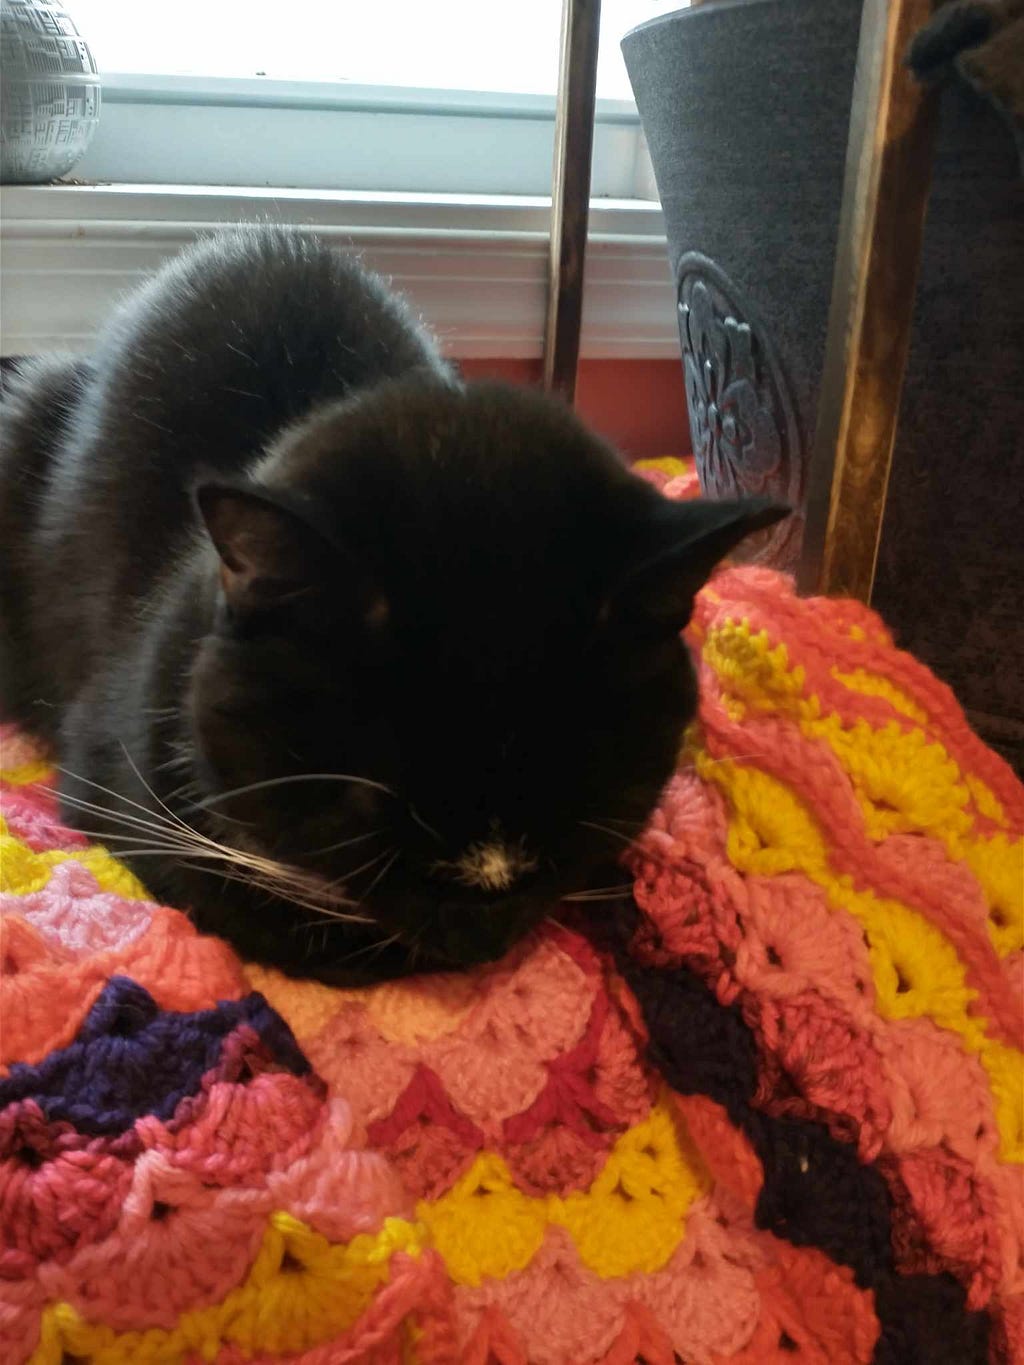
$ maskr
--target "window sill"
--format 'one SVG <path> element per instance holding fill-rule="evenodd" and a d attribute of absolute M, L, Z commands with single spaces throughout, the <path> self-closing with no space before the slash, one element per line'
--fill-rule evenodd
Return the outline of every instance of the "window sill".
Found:
<path fill-rule="evenodd" d="M 103 317 L 122 294 L 195 237 L 244 220 L 267 219 L 305 227 L 340 247 L 353 249 L 404 293 L 436 333 L 447 353 L 460 358 L 537 358 L 542 352 L 547 274 L 549 201 L 543 198 L 129 184 L 58 184 L 46 186 L 8 186 L 3 190 L 0 355 L 22 355 L 49 349 L 87 350 Z M 590 358 L 668 358 L 678 356 L 678 337 L 661 209 L 650 201 L 598 199 L 592 204 L 583 314 L 582 356 Z"/>

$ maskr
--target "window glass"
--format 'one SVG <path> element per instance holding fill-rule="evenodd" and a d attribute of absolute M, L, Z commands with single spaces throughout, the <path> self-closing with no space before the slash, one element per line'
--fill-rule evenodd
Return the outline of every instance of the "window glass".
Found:
<path fill-rule="evenodd" d="M 558 0 L 518 0 L 505 7 L 478 0 L 387 0 L 377 4 L 354 0 L 297 0 L 288 6 L 272 0 L 67 0 L 68 10 L 91 45 L 101 71 L 309 81 L 538 94 L 553 94 L 556 88 L 561 4 Z M 681 6 L 680 0 L 603 0 L 598 92 L 600 99 L 632 99 L 618 41 L 630 27 Z"/>

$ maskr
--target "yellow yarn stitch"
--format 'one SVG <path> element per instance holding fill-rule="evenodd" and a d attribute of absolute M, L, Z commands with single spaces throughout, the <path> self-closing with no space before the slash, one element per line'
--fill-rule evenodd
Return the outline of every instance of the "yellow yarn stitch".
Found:
<path fill-rule="evenodd" d="M 346 1245 L 333 1244 L 291 1215 L 283 1212 L 272 1214 L 259 1252 L 245 1282 L 217 1305 L 184 1313 L 174 1329 L 120 1332 L 86 1321 L 66 1302 L 50 1305 L 43 1315 L 40 1342 L 29 1365 L 60 1365 L 67 1356 L 87 1359 L 91 1365 L 167 1365 L 193 1352 L 212 1362 L 221 1347 L 234 1342 L 247 1354 L 290 1355 L 331 1340 L 348 1329 L 366 1308 L 375 1290 L 387 1279 L 389 1258 L 398 1250 L 417 1255 L 423 1248 L 422 1229 L 398 1219 L 387 1219 L 379 1233 L 359 1235 Z"/>
<path fill-rule="evenodd" d="M 0 892 L 29 894 L 42 888 L 50 878 L 50 868 L 27 845 L 10 834 L 6 821 L 0 815 Z"/>
<path fill-rule="evenodd" d="M 568 1229 L 584 1264 L 604 1278 L 654 1273 L 667 1263 L 685 1234 L 685 1216 L 693 1202 L 710 1188 L 710 1180 L 677 1115 L 662 1102 L 653 1109 L 647 1120 L 626 1132 L 615 1145 L 607 1163 L 587 1193 L 575 1193 L 561 1199 L 553 1220 Z"/>
<path fill-rule="evenodd" d="M 771 645 L 766 631 L 753 632 L 748 622 L 727 620 L 709 631 L 702 643 L 702 657 L 722 681 L 726 695 L 740 699 L 756 711 L 786 710 L 800 714 L 806 712 L 815 717 L 820 716 L 820 706 L 816 697 L 804 698 L 805 672 L 800 665 L 789 671 L 787 650 L 785 644 Z"/>
<path fill-rule="evenodd" d="M 672 1108 L 662 1100 L 644 1122 L 629 1130 L 616 1142 L 605 1165 L 588 1190 L 567 1196 L 529 1197 L 516 1188 L 506 1163 L 495 1152 L 482 1151 L 466 1174 L 439 1201 L 421 1202 L 416 1210 L 455 1283 L 477 1286 L 487 1278 L 503 1278 L 529 1264 L 541 1247 L 548 1225 L 562 1226 L 571 1234 L 583 1263 L 604 1279 L 639 1273 L 653 1273 L 667 1263 L 685 1233 L 685 1214 L 696 1198 L 709 1187 L 709 1181 Z"/>
<path fill-rule="evenodd" d="M 980 813 L 1006 829 L 1009 823 L 1002 805 L 984 782 L 969 773 L 964 780 Z"/>
<path fill-rule="evenodd" d="M 880 697 L 890 702 L 897 711 L 920 724 L 926 723 L 927 715 L 913 700 L 888 679 L 859 668 L 844 672 L 834 665 L 830 671 L 833 678 L 840 682 L 850 690 L 867 696 Z M 853 638 L 864 639 L 863 632 L 855 627 L 854 630 L 858 632 Z"/>
<path fill-rule="evenodd" d="M 101 845 L 91 845 L 83 851 L 49 850 L 34 852 L 28 845 L 11 834 L 5 820 L 0 815 L 0 891 L 25 895 L 41 890 L 48 882 L 54 868 L 70 861 L 78 862 L 92 873 L 101 889 L 115 894 L 127 900 L 146 901 L 150 899 L 142 883 Z"/>
<path fill-rule="evenodd" d="M 861 719 L 846 727 L 838 716 L 832 715 L 815 720 L 804 719 L 800 727 L 807 736 L 825 740 L 851 779 L 864 817 L 867 835 L 877 842 L 894 833 L 921 831 L 943 839 L 946 845 L 957 844 L 971 832 L 973 822 L 967 810 L 969 792 L 959 779 L 959 769 L 940 744 L 930 743 L 922 730 L 903 731 L 895 722 L 877 730 Z"/>
<path fill-rule="evenodd" d="M 879 677 L 877 673 L 868 673 L 866 669 L 854 669 L 847 674 L 834 667 L 830 671 L 832 676 L 853 692 L 860 692 L 864 696 L 880 696 L 892 705 L 902 715 L 922 725 L 927 725 L 927 715 L 917 703 L 887 678 Z M 981 779 L 968 773 L 957 774 L 982 815 L 1005 827 L 1008 822 L 1003 806 Z"/>
<path fill-rule="evenodd" d="M 31 761 L 8 769 L 0 768 L 0 781 L 13 785 L 27 785 L 44 781 L 52 772 L 52 764 L 40 759 Z"/>
<path fill-rule="evenodd" d="M 506 1163 L 495 1152 L 483 1150 L 463 1177 L 437 1202 L 421 1201 L 416 1208 L 417 1217 L 429 1230 L 432 1243 L 444 1259 L 449 1276 L 457 1283 L 477 1286 L 486 1278 L 503 1278 L 528 1266 L 540 1248 L 550 1216 L 549 1200 L 528 1197 L 516 1187 Z"/>
<path fill-rule="evenodd" d="M 660 472 L 671 478 L 677 477 L 688 472 L 690 463 L 677 457 L 656 457 L 637 461 L 634 465 L 634 469 L 641 470 L 650 470 Z"/>
<path fill-rule="evenodd" d="M 922 725 L 927 723 L 927 714 L 917 703 L 888 679 L 859 668 L 845 672 L 834 666 L 830 671 L 834 678 L 852 691 L 865 695 L 880 697 L 888 701 L 900 713 Z M 1006 828 L 1008 822 L 1001 804 L 985 783 L 972 775 L 963 774 L 962 779 L 981 814 Z M 864 638 L 861 631 L 858 638 Z"/>
<path fill-rule="evenodd" d="M 1004 834 L 988 839 L 981 839 L 965 844 L 963 856 L 985 892 L 989 905 L 989 935 L 998 954 L 1003 957 L 1024 947 L 1024 842 L 1011 842 Z"/>

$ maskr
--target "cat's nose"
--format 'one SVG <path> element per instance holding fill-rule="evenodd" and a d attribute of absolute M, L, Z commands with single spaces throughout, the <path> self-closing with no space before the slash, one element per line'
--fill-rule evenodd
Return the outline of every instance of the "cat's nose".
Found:
<path fill-rule="evenodd" d="M 487 838 L 466 844 L 453 858 L 435 860 L 429 868 L 432 878 L 491 894 L 503 894 L 520 885 L 538 867 L 538 858 L 527 848 L 524 839 L 508 839 L 498 827 L 493 826 Z"/>

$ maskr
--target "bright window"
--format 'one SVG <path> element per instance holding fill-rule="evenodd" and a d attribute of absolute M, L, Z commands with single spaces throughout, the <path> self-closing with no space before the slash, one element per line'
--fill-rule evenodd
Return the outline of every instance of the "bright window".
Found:
<path fill-rule="evenodd" d="M 383 4 L 352 0 L 298 0 L 287 6 L 267 0 L 179 0 L 164 4 L 148 0 L 70 0 L 69 6 L 105 71 L 306 81 L 553 95 L 557 84 L 557 58 L 561 6 L 558 0 L 519 0 L 507 7 L 479 0 L 386 0 Z M 628 29 L 659 14 L 682 7 L 680 0 L 603 0 L 598 96 L 621 101 L 633 98 L 617 44 Z"/>

